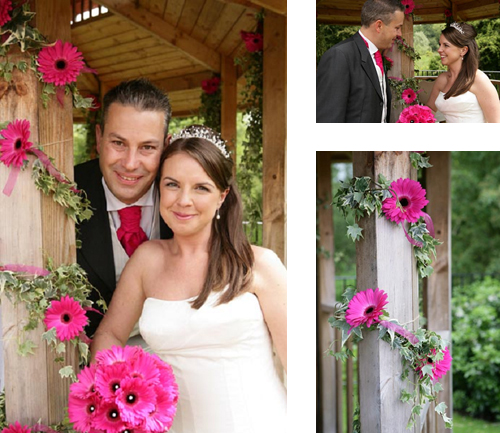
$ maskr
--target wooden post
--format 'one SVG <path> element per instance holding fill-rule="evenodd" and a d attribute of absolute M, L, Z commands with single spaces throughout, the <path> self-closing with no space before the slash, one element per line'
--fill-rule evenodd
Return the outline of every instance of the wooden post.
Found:
<path fill-rule="evenodd" d="M 334 339 L 333 331 L 327 320 L 334 310 L 336 301 L 335 286 L 334 243 L 333 218 L 331 182 L 331 152 L 316 152 L 316 158 L 318 214 L 319 250 L 317 261 L 318 265 L 317 306 L 318 354 L 317 352 L 318 367 L 317 378 L 318 382 L 317 393 L 317 402 L 321 409 L 316 420 L 322 424 L 321 432 L 342 433 L 342 420 L 341 416 L 342 410 L 342 399 L 337 400 L 336 391 L 338 384 L 336 380 L 336 364 L 334 358 L 325 354 Z M 342 371 L 340 367 L 340 387 L 342 387 Z M 337 412 L 340 404 L 340 413 Z"/>
<path fill-rule="evenodd" d="M 228 150 L 232 152 L 232 156 L 234 163 L 234 175 L 236 170 L 236 134 L 237 130 L 236 125 L 237 103 L 237 84 L 236 67 L 234 63 L 234 58 L 223 56 L 221 61 L 222 83 L 222 96 L 221 119 L 221 134 L 223 138 L 227 143 Z"/>
<path fill-rule="evenodd" d="M 3 352 L 6 372 L 5 385 L 7 421 L 32 425 L 40 419 L 43 424 L 59 423 L 63 418 L 68 395 L 69 379 L 61 380 L 58 371 L 62 367 L 54 362 L 54 355 L 40 337 L 44 330 L 43 324 L 26 335 L 38 345 L 34 355 L 20 357 L 17 353 L 18 339 L 27 316 L 24 305 L 13 306 L 6 298 L 2 296 L 2 326 L 4 345 Z M 31 167 L 34 157 L 30 157 L 30 167 L 21 173 L 12 195 L 8 197 L 0 193 L 0 264 L 15 263 L 44 267 L 49 256 L 56 264 L 76 262 L 74 224 L 65 216 L 63 208 L 35 188 L 31 175 Z M 25 82 L 29 94 L 22 96 L 10 91 L 3 99 L 0 108 L 0 120 L 26 119 L 30 121 L 30 141 L 41 146 L 48 155 L 54 157 L 57 168 L 72 178 L 73 167 L 72 112 L 72 97 L 66 97 L 63 109 L 55 99 L 50 102 L 47 109 L 43 109 L 40 98 L 41 86 L 31 70 L 16 77 Z M 59 39 L 70 41 L 71 3 L 54 0 L 37 0 L 32 2 L 32 10 L 37 13 L 34 24 L 51 42 Z M 72 345 L 66 345 L 66 365 L 77 366 L 76 352 Z M 10 170 L 0 163 L 0 189 L 5 185 Z M 26 54 L 9 54 L 9 61 L 29 60 Z"/>
<path fill-rule="evenodd" d="M 397 45 L 395 43 L 391 51 L 386 54 L 386 55 L 393 60 L 394 64 L 388 73 L 388 76 L 394 76 L 400 78 L 408 78 L 414 76 L 414 63 L 412 59 L 398 49 Z M 402 36 L 406 42 L 408 44 L 413 47 L 413 19 L 411 15 L 406 15 L 402 29 Z M 391 124 L 397 121 L 404 107 L 398 103 L 395 108 L 391 106 Z M 392 94 L 392 103 L 394 106 L 395 98 L 394 91 Z"/>
<path fill-rule="evenodd" d="M 432 264 L 434 271 L 428 279 L 424 280 L 424 314 L 427 319 L 427 328 L 436 332 L 449 342 L 449 348 L 451 353 L 451 219 L 451 152 L 429 152 L 430 160 L 433 167 L 425 170 L 426 186 L 426 196 L 429 201 L 426 210 L 433 220 L 436 238 L 444 243 L 436 247 L 437 259 Z M 438 403 L 444 401 L 448 407 L 447 415 L 451 417 L 453 408 L 452 403 L 452 371 L 450 370 L 440 381 L 444 389 L 438 396 Z M 446 433 L 445 425 L 441 417 L 436 415 L 434 409 L 435 405 L 431 404 L 427 415 L 428 433 Z"/>
<path fill-rule="evenodd" d="M 286 132 L 287 128 L 286 85 L 286 17 L 268 11 L 264 21 L 263 102 L 263 246 L 272 249 L 286 264 L 286 191 L 285 187 L 286 169 Z"/>
<path fill-rule="evenodd" d="M 357 290 L 380 288 L 387 293 L 389 303 L 386 308 L 390 316 L 397 319 L 402 323 L 410 322 L 418 316 L 418 282 L 412 246 L 407 240 L 401 227 L 385 219 L 374 215 L 362 219 L 359 224 L 363 229 L 363 239 L 357 242 Z M 398 351 L 392 351 L 388 343 L 378 340 L 378 332 L 365 332 L 359 346 L 359 378 L 360 412 L 362 433 L 420 432 L 419 425 L 410 430 L 404 430 L 410 416 L 410 406 L 399 401 L 402 387 L 400 376 L 402 371 L 401 357 Z M 416 172 L 411 166 L 409 152 L 353 152 L 354 176 L 369 176 L 376 180 L 381 172 L 388 180 L 396 180 L 400 178 L 416 178 Z"/>

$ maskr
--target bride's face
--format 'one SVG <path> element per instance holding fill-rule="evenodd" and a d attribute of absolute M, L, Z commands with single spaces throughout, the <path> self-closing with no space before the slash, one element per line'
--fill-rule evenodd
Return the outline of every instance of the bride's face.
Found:
<path fill-rule="evenodd" d="M 449 66 L 458 61 L 462 62 L 462 57 L 467 51 L 467 47 L 458 47 L 454 45 L 445 38 L 443 34 L 440 37 L 438 52 L 441 58 L 442 65 Z"/>
<path fill-rule="evenodd" d="M 197 234 L 205 230 L 210 231 L 213 218 L 227 195 L 227 191 L 221 192 L 199 163 L 186 153 L 177 153 L 167 159 L 164 163 L 161 171 L 160 184 L 160 212 L 165 222 L 176 235 L 188 236 Z"/>

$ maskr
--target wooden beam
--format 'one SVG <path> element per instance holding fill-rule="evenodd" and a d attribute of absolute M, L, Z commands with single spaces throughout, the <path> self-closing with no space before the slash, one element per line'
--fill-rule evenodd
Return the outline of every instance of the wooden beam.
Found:
<path fill-rule="evenodd" d="M 424 314 L 427 319 L 427 327 L 441 335 L 451 343 L 451 152 L 429 152 L 430 160 L 433 167 L 425 170 L 426 196 L 429 201 L 426 210 L 433 220 L 436 236 L 443 243 L 436 247 L 437 259 L 432 264 L 434 271 L 429 278 L 424 279 Z M 452 391 L 452 372 L 450 371 L 440 381 L 444 389 L 440 395 L 438 401 L 444 401 L 448 407 L 447 415 L 451 417 L 453 408 Z M 431 404 L 427 419 L 428 424 L 432 425 L 431 431 L 437 433 L 445 433 L 445 425 L 441 417 L 435 415 L 434 404 Z"/>
<path fill-rule="evenodd" d="M 263 96 L 263 237 L 263 245 L 271 249 L 280 257 L 282 261 L 286 263 L 286 191 L 285 187 L 286 169 L 286 138 L 287 122 L 286 91 L 287 87 L 286 74 L 286 18 L 270 11 L 266 16 L 264 22 Z"/>
<path fill-rule="evenodd" d="M 397 318 L 400 323 L 410 323 L 418 317 L 418 280 L 412 245 L 407 240 L 401 227 L 392 223 L 385 218 L 380 218 L 374 215 L 360 220 L 359 224 L 363 229 L 364 238 L 356 243 L 356 259 L 357 290 L 380 288 L 387 293 L 389 302 L 386 308 L 390 317 Z M 409 419 L 411 407 L 399 400 L 403 383 L 400 378 L 402 371 L 401 356 L 397 350 L 391 350 L 390 345 L 378 339 L 378 332 L 364 332 L 364 338 L 359 344 L 359 376 L 360 418 L 363 433 L 402 432 Z M 354 176 L 369 176 L 373 179 L 377 179 L 380 173 L 390 180 L 402 178 L 416 178 L 416 170 L 411 167 L 409 152 L 353 152 Z M 407 431 L 415 433 L 420 432 L 419 424 Z M 412 326 L 418 326 L 414 321 Z"/>
<path fill-rule="evenodd" d="M 260 9 L 260 6 L 249 0 L 216 0 L 222 3 L 229 4 L 235 4 L 243 6 L 247 8 L 255 9 L 256 10 Z"/>
<path fill-rule="evenodd" d="M 221 119 L 221 135 L 227 142 L 227 147 L 232 153 L 234 163 L 233 175 L 236 175 L 236 139 L 237 127 L 236 123 L 237 107 L 237 81 L 236 68 L 234 61 L 231 57 L 223 57 L 222 64 L 222 96 Z"/>
<path fill-rule="evenodd" d="M 21 333 L 21 328 L 28 318 L 24 303 L 14 306 L 5 298 L 1 302 L 5 366 L 6 370 L 5 382 L 7 421 L 12 422 L 17 420 L 24 424 L 32 425 L 40 419 L 43 424 L 51 425 L 62 421 L 67 403 L 70 379 L 61 380 L 58 372 L 60 365 L 54 361 L 55 355 L 41 338 L 44 328 L 43 323 L 28 336 L 38 345 L 33 356 L 20 357 L 17 352 L 18 338 Z M 11 197 L 0 194 L 0 263 L 19 263 L 44 267 L 49 256 L 56 265 L 76 262 L 74 223 L 65 215 L 63 208 L 35 188 L 29 169 L 22 172 Z M 64 97 L 64 107 L 53 97 L 47 109 L 43 108 L 40 99 L 41 86 L 32 70 L 19 75 L 29 89 L 28 94 L 21 97 L 11 92 L 0 103 L 0 119 L 5 120 L 26 119 L 30 121 L 30 141 L 40 145 L 47 154 L 55 159 L 55 164 L 59 170 L 72 177 L 73 167 L 72 101 L 70 96 Z M 31 5 L 36 14 L 34 25 L 51 41 L 58 39 L 70 41 L 71 3 L 57 0 L 33 0 Z M 66 365 L 71 364 L 77 372 L 76 349 L 71 345 L 66 345 Z M 10 170 L 1 163 L 0 172 L 0 185 L 4 185 Z M 29 56 L 9 52 L 10 61 L 26 60 L 30 63 Z"/>
<path fill-rule="evenodd" d="M 220 54 L 158 16 L 128 0 L 96 0 L 96 3 L 103 5 L 113 12 L 113 13 L 122 17 L 136 26 L 148 32 L 160 40 L 178 48 L 194 61 L 215 72 L 220 72 Z"/>
<path fill-rule="evenodd" d="M 206 71 L 208 72 L 201 72 L 175 77 L 157 80 L 152 81 L 155 85 L 168 93 L 170 92 L 193 89 L 201 87 L 201 82 L 212 77 L 213 73 Z"/>
<path fill-rule="evenodd" d="M 253 0 L 253 3 L 270 11 L 272 11 L 278 14 L 286 16 L 287 10 L 287 1 L 285 0 Z"/>
<path fill-rule="evenodd" d="M 331 168 L 332 152 L 316 152 L 317 194 L 316 198 L 318 203 L 317 213 L 319 234 L 318 251 L 325 251 L 325 255 L 320 252 L 317 256 L 318 267 L 317 302 L 317 321 L 318 339 L 317 348 L 318 370 L 317 374 L 318 388 L 317 402 L 320 407 L 318 417 L 322 425 L 321 431 L 328 432 L 342 432 L 342 419 L 339 415 L 337 406 L 342 407 L 342 398 L 337 402 L 336 390 L 339 384 L 336 381 L 336 363 L 334 358 L 324 355 L 333 341 L 333 331 L 328 322 L 329 317 L 333 311 L 321 309 L 321 305 L 335 305 L 336 300 L 335 285 L 334 244 L 333 210 L 332 205 Z M 339 364 L 340 376 L 342 369 Z"/>

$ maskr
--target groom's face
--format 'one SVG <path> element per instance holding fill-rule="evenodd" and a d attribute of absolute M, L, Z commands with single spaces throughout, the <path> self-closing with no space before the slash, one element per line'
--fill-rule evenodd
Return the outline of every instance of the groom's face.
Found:
<path fill-rule="evenodd" d="M 401 29 L 403 25 L 404 21 L 404 12 L 398 10 L 393 14 L 391 22 L 387 25 L 382 23 L 379 35 L 379 40 L 377 46 L 380 50 L 387 49 L 391 47 L 396 37 L 401 36 Z"/>

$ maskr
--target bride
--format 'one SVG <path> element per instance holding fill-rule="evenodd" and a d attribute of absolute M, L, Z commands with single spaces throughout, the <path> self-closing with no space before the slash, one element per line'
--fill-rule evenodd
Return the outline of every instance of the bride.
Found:
<path fill-rule="evenodd" d="M 232 175 L 233 162 L 219 136 L 207 127 L 194 125 L 175 136 L 161 157 L 159 183 L 161 216 L 174 233 L 173 239 L 148 241 L 139 247 L 126 265 L 106 314 L 95 334 L 92 346 L 92 360 L 98 350 L 125 344 L 134 325 L 138 320 L 141 335 L 152 350 L 172 366 L 179 388 L 179 401 L 171 433 L 281 433 L 285 431 L 286 391 L 274 367 L 272 349 L 272 342 L 286 370 L 287 340 L 286 271 L 278 257 L 271 250 L 249 245 L 243 232 L 241 200 Z"/>
<path fill-rule="evenodd" d="M 441 112 L 445 117 L 447 123 L 500 123 L 500 105 L 499 96 L 495 88 L 485 73 L 478 69 L 479 63 L 479 50 L 475 40 L 476 32 L 472 26 L 466 23 L 458 23 L 454 22 L 450 26 L 443 30 L 440 38 L 438 51 L 443 65 L 447 66 L 448 71 L 441 74 L 436 80 L 427 104 L 432 110 Z"/>

